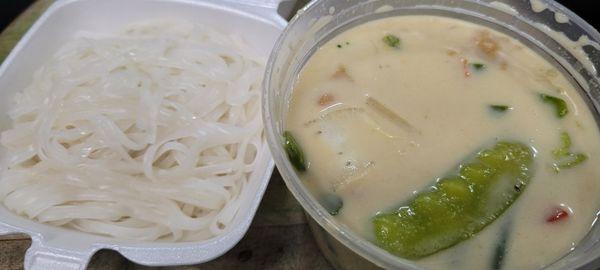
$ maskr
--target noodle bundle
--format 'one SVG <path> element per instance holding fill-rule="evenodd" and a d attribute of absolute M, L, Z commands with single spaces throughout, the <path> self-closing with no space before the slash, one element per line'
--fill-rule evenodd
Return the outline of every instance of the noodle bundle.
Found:
<path fill-rule="evenodd" d="M 100 37 L 87 34 L 77 38 L 62 47 L 49 62 L 34 74 L 33 82 L 15 96 L 15 104 L 8 114 L 13 122 L 12 128 L 1 133 L 0 139 L 3 149 L 0 183 L 0 199 L 9 210 L 39 222 L 125 239 L 175 241 L 192 241 L 208 239 L 225 231 L 235 216 L 246 193 L 250 174 L 258 160 L 263 141 L 260 114 L 260 80 L 263 73 L 263 64 L 240 39 L 203 26 L 173 21 L 154 21 L 129 25 L 121 34 Z"/>

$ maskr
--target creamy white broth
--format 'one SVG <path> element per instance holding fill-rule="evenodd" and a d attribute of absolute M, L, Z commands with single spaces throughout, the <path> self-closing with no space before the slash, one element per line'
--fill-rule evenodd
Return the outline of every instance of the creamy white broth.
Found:
<path fill-rule="evenodd" d="M 502 216 L 475 236 L 455 246 L 418 260 L 422 267 L 440 269 L 488 269 L 504 223 L 512 222 L 503 269 L 536 269 L 551 263 L 567 253 L 589 230 L 600 204 L 598 197 L 600 170 L 596 164 L 600 153 L 600 138 L 597 126 L 587 105 L 574 87 L 553 65 L 518 41 L 497 31 L 460 20 L 431 16 L 399 16 L 369 22 L 345 31 L 323 45 L 310 58 L 301 72 L 295 85 L 286 125 L 303 150 L 309 168 L 300 177 L 317 198 L 330 193 L 337 194 L 343 201 L 343 207 L 336 217 L 343 224 L 367 239 L 375 241 L 371 220 L 380 211 L 389 211 L 411 199 L 415 194 L 456 170 L 457 165 L 476 152 L 502 140 L 519 141 L 535 149 L 534 176 L 521 196 Z M 588 159 L 575 167 L 555 172 L 552 166 L 555 160 L 551 152 L 560 146 L 560 133 L 567 131 L 572 139 L 571 151 L 587 155 Z M 554 107 L 541 101 L 539 93 L 551 94 L 567 101 L 569 113 L 561 119 L 555 115 Z M 556 206 L 569 211 L 568 218 L 552 223 L 545 222 Z M 390 33 L 402 39 L 399 48 L 392 48 L 381 39 Z M 511 109 L 502 113 L 495 112 L 488 107 L 493 104 L 509 105 Z M 471 67 L 470 63 L 484 63 L 482 71 Z M 393 112 L 386 114 L 382 106 Z"/>

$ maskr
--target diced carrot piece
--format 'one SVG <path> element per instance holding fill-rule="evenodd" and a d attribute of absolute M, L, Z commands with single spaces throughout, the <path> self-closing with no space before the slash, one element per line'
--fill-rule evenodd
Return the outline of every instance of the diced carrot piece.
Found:
<path fill-rule="evenodd" d="M 318 103 L 319 105 L 324 106 L 330 104 L 334 101 L 334 97 L 332 95 L 328 94 L 324 94 L 319 98 Z"/>
<path fill-rule="evenodd" d="M 475 41 L 477 46 L 482 52 L 491 57 L 495 57 L 500 47 L 495 39 L 491 36 L 490 32 L 486 31 L 482 31 L 477 36 Z"/>
<path fill-rule="evenodd" d="M 346 79 L 352 81 L 352 79 L 348 73 L 347 72 L 346 68 L 343 66 L 339 66 L 336 71 L 331 77 L 334 79 Z"/>

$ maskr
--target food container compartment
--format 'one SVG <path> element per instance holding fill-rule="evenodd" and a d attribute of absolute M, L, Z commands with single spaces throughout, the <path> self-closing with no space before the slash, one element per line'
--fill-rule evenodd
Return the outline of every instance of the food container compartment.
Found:
<path fill-rule="evenodd" d="M 5 130 L 10 124 L 7 112 L 15 93 L 27 86 L 32 78 L 33 72 L 49 59 L 59 47 L 80 31 L 102 34 L 116 32 L 129 23 L 157 18 L 176 18 L 211 26 L 223 32 L 241 36 L 254 49 L 256 54 L 266 59 L 275 41 L 287 22 L 276 12 L 281 0 L 151 0 L 58 0 L 50 7 L 30 29 L 5 60 L 0 69 L 0 130 Z M 274 165 L 266 143 L 258 154 L 260 158 L 246 188 L 242 205 L 228 230 L 221 235 L 205 241 L 172 243 L 164 242 L 145 242 L 115 239 L 37 223 L 9 212 L 6 208 L 0 205 L 0 234 L 23 233 L 30 235 L 32 239 L 32 245 L 26 252 L 24 265 L 26 269 L 84 269 L 93 254 L 100 249 L 111 249 L 117 251 L 130 260 L 143 265 L 177 265 L 203 263 L 217 257 L 232 248 L 245 234 L 253 218 L 270 178 Z"/>
<path fill-rule="evenodd" d="M 370 20 L 389 16 L 414 14 L 440 15 L 468 20 L 500 31 L 514 37 L 535 50 L 555 64 L 576 85 L 580 86 L 582 96 L 586 99 L 597 120 L 599 119 L 600 90 L 598 72 L 600 64 L 600 34 L 582 19 L 561 5 L 551 0 L 518 1 L 514 0 L 468 0 L 464 1 L 444 0 L 408 0 L 404 1 L 382 0 L 365 1 L 315 0 L 297 13 L 277 42 L 268 63 L 264 81 L 263 110 L 267 139 L 276 163 L 288 187 L 312 219 L 309 223 L 319 246 L 332 265 L 339 269 L 361 269 L 376 268 L 399 269 L 420 269 L 412 262 L 392 255 L 357 235 L 335 219 L 322 207 L 303 184 L 288 160 L 281 142 L 293 84 L 305 62 L 316 49 L 338 33 Z M 591 230 L 572 252 L 550 265 L 545 269 L 597 269 L 600 265 L 600 225 L 596 222 Z"/>

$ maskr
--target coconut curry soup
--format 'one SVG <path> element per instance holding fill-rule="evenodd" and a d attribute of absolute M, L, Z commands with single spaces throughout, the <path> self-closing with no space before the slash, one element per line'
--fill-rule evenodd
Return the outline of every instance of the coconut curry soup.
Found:
<path fill-rule="evenodd" d="M 573 85 L 548 61 L 515 39 L 491 29 L 464 21 L 444 17 L 411 15 L 386 18 L 368 22 L 345 31 L 324 44 L 307 61 L 295 84 L 283 138 L 288 156 L 303 182 L 324 207 L 342 224 L 392 254 L 415 261 L 426 269 L 537 269 L 550 264 L 570 251 L 587 233 L 594 221 L 599 207 L 600 177 L 600 139 L 597 126 L 590 110 Z"/>

